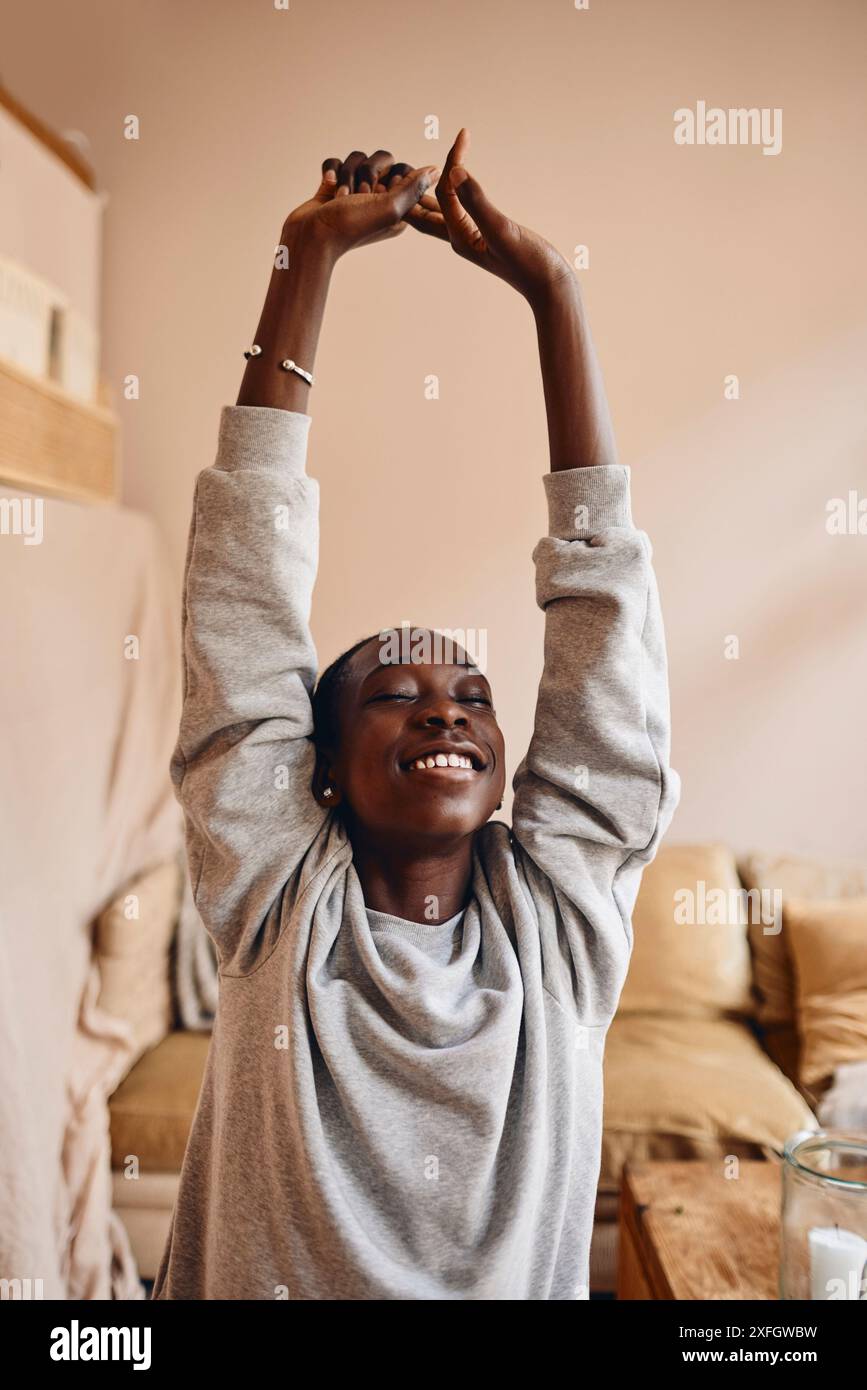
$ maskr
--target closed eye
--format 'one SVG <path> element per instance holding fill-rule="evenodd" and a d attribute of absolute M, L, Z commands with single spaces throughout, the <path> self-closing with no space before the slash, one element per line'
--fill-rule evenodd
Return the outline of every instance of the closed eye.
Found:
<path fill-rule="evenodd" d="M 379 693 L 371 697 L 366 703 L 374 703 L 401 700 L 411 700 L 416 698 L 416 692 L 387 691 Z M 485 695 L 481 693 L 460 696 L 456 697 L 460 702 L 480 705 L 493 709 L 492 700 Z"/>

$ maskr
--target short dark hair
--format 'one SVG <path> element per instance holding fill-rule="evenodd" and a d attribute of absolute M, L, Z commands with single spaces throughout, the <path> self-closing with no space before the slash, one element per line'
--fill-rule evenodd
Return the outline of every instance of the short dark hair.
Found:
<path fill-rule="evenodd" d="M 313 718 L 313 740 L 319 752 L 336 751 L 339 744 L 339 701 L 342 688 L 346 682 L 350 660 L 363 646 L 381 635 L 378 631 L 361 639 L 341 654 L 320 674 L 311 698 Z"/>

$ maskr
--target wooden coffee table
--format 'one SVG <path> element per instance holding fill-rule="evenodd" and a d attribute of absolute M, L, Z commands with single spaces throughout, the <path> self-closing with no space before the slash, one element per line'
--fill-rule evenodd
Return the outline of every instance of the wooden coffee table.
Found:
<path fill-rule="evenodd" d="M 772 1161 L 739 1160 L 738 1178 L 728 1178 L 722 1161 L 651 1162 L 626 1165 L 621 1184 L 617 1297 L 626 1300 L 675 1300 L 778 1299 L 781 1169 Z"/>

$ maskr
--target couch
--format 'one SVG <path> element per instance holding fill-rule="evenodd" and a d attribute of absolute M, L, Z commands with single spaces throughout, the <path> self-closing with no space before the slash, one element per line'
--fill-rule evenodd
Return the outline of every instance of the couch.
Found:
<path fill-rule="evenodd" d="M 817 1128 L 816 1107 L 830 1080 L 838 1032 L 809 1036 L 813 1069 L 803 1073 L 798 990 L 790 937 L 775 906 L 781 901 L 810 923 L 821 923 L 841 900 L 862 915 L 867 901 L 867 866 L 831 865 L 793 858 L 749 855 L 738 862 L 725 845 L 665 846 L 645 873 L 634 915 L 634 948 L 631 967 L 606 1044 L 603 1144 L 591 1261 L 591 1293 L 612 1293 L 616 1282 L 618 1193 L 624 1163 L 652 1159 L 767 1158 L 796 1130 Z M 211 1035 L 173 1027 L 145 1050 L 110 1099 L 114 1206 L 127 1230 L 143 1280 L 153 1279 L 165 1243 L 183 1155 L 198 1095 Z M 867 1055 L 867 1027 L 859 1003 L 842 1058 Z"/>

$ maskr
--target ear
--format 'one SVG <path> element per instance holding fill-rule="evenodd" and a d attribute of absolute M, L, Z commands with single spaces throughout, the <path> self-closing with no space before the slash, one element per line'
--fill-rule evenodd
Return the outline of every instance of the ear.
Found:
<path fill-rule="evenodd" d="M 330 758 L 325 754 L 317 750 L 316 761 L 312 784 L 312 790 L 315 798 L 319 804 L 327 809 L 332 809 L 341 802 L 341 794 L 333 776 Z"/>

